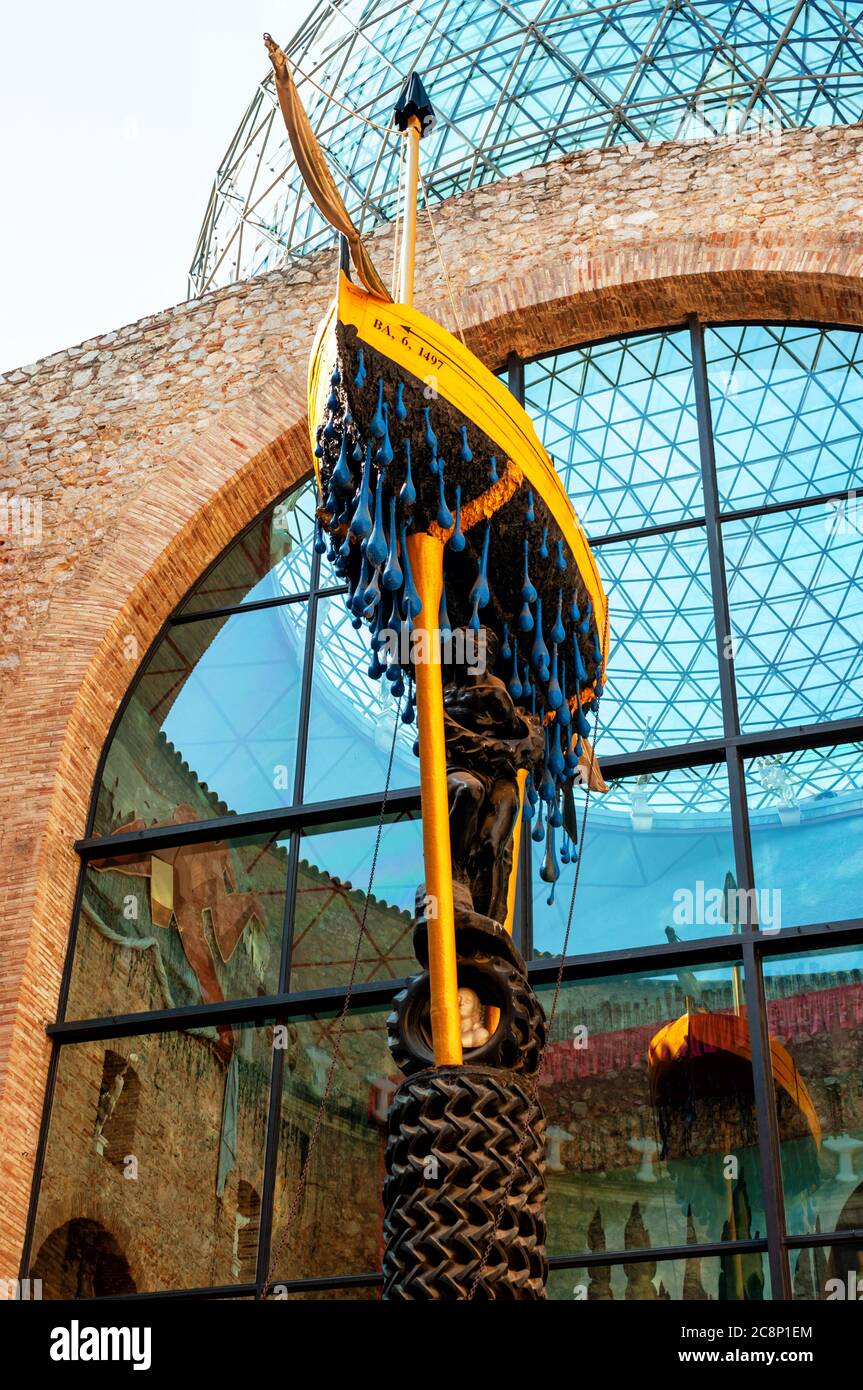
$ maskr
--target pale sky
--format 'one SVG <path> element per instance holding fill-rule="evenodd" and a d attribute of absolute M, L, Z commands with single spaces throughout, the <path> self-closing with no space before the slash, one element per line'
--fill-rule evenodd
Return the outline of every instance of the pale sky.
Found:
<path fill-rule="evenodd" d="M 5 189 L 0 217 L 0 373 L 174 304 L 186 297 L 186 274 L 206 206 L 214 172 L 268 63 L 261 36 L 265 28 L 286 44 L 312 6 L 312 0 L 152 0 L 140 5 L 92 0 L 46 0 L 40 5 L 7 4 L 0 19 L 0 151 Z"/>

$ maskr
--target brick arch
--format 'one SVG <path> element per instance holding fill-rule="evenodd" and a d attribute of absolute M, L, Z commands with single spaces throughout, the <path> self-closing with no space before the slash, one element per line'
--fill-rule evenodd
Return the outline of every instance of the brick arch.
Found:
<path fill-rule="evenodd" d="M 9 1021 L 0 1040 L 0 1074 L 5 1071 L 0 1140 L 9 1158 L 8 1204 L 0 1246 L 12 1269 L 22 1240 L 49 1053 L 43 1028 L 54 1016 L 79 868 L 72 844 L 83 832 L 98 761 L 118 705 L 136 670 L 122 659 L 123 640 L 132 634 L 142 654 L 194 581 L 245 525 L 309 469 L 303 381 L 296 368 L 285 374 L 269 373 L 151 477 L 143 494 L 122 514 L 110 549 L 80 575 L 73 594 L 59 593 L 28 654 L 5 713 L 5 779 L 15 790 L 0 852 L 0 879 L 6 899 L 4 941 L 13 969 L 7 969 L 4 990 Z M 511 350 L 528 357 L 571 343 L 681 322 L 691 311 L 715 320 L 771 318 L 863 324 L 863 253 L 856 239 L 802 246 L 795 238 L 714 234 L 625 244 L 575 265 L 551 252 L 539 268 L 460 294 L 461 314 L 469 343 L 492 368 L 500 367 Z M 447 303 L 420 305 L 449 322 Z"/>
<path fill-rule="evenodd" d="M 491 364 L 501 366 L 511 351 L 527 358 L 567 346 L 644 329 L 667 327 L 684 322 L 694 312 L 706 321 L 775 320 L 863 325 L 863 238 L 847 233 L 833 241 L 798 236 L 712 232 L 701 235 L 682 235 L 658 241 L 647 239 L 569 260 L 549 257 L 547 264 L 462 298 L 470 347 Z"/>

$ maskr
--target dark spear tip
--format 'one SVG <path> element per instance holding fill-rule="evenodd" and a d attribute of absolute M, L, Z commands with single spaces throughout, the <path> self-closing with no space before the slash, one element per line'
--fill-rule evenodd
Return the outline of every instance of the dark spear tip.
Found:
<path fill-rule="evenodd" d="M 421 138 L 433 130 L 436 118 L 430 99 L 422 81 L 418 74 L 411 72 L 402 89 L 394 109 L 394 123 L 401 132 L 405 132 L 411 118 L 419 118 L 421 129 Z"/>

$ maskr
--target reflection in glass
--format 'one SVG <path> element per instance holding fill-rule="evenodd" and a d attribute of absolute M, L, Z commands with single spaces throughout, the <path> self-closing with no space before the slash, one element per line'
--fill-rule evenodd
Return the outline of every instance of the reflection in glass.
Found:
<path fill-rule="evenodd" d="M 271 1058 L 271 1029 L 226 1024 L 197 1030 L 67 1045 L 60 1057 L 35 1228 L 30 1278 L 42 1278 L 44 1298 L 84 1298 L 240 1283 L 255 1278 Z"/>
<path fill-rule="evenodd" d="M 106 834 L 137 827 L 205 819 L 288 804 L 293 802 L 299 698 L 306 628 L 306 604 L 302 602 L 220 618 L 203 619 L 172 626 L 144 667 L 112 740 L 103 775 L 93 833 Z"/>
<path fill-rule="evenodd" d="M 311 831 L 303 835 L 292 934 L 290 987 L 294 992 L 346 983 L 351 971 L 363 913 L 378 827 L 377 822 Z M 388 819 L 383 828 L 360 952 L 357 981 L 381 978 L 399 979 L 417 972 L 417 964 L 412 947 L 411 927 L 416 891 L 424 876 L 421 821 L 418 814 L 404 813 Z"/>
<path fill-rule="evenodd" d="M 760 1301 L 771 1298 L 767 1255 L 758 1251 L 714 1257 L 699 1257 L 695 1254 L 687 1260 L 650 1261 L 560 1269 L 550 1272 L 546 1295 L 553 1301 L 654 1301 L 663 1300 L 686 1301 Z"/>
<path fill-rule="evenodd" d="M 746 763 L 746 786 L 760 918 L 768 908 L 774 929 L 861 917 L 863 897 L 863 744 L 857 743 L 760 756 Z M 829 871 L 813 872 L 813 866 L 829 867 Z"/>
<path fill-rule="evenodd" d="M 337 1022 L 332 1016 L 294 1020 L 288 1027 L 285 1079 L 283 1088 L 272 1250 L 273 1281 L 372 1272 L 379 1268 L 382 1245 L 381 1186 L 383 1182 L 387 1108 L 393 1091 L 402 1079 L 390 1056 L 386 1041 L 386 1011 L 353 1011 L 348 1015 L 330 1096 L 299 1208 L 292 1222 L 288 1221 L 295 1200 L 297 1180 L 305 1161 L 333 1055 Z"/>
<path fill-rule="evenodd" d="M 844 1243 L 789 1251 L 789 1258 L 794 1300 L 815 1301 L 863 1301 L 863 1244 Z M 858 1205 L 856 1229 L 863 1229 L 863 1212 Z"/>
<path fill-rule="evenodd" d="M 262 518 L 234 544 L 219 562 L 199 583 L 181 609 L 184 613 L 220 609 L 307 592 L 310 586 L 314 535 L 315 489 L 312 481 L 301 485 L 274 507 L 269 508 Z"/>
<path fill-rule="evenodd" d="M 613 543 L 596 549 L 596 559 L 609 598 L 611 647 L 607 683 L 602 700 L 599 750 L 607 753 L 686 743 L 722 734 L 722 722 L 708 559 L 704 534 L 701 529 Z"/>
<path fill-rule="evenodd" d="M 726 934 L 736 914 L 727 912 L 726 879 L 735 870 L 725 763 L 703 768 L 684 768 L 612 782 L 606 794 L 591 793 L 576 905 L 567 950 L 572 955 Z M 533 954 L 558 954 L 562 952 L 577 863 L 563 863 L 551 905 L 548 885 L 539 878 L 546 850 L 545 837 L 532 843 Z M 580 833 L 584 810 L 584 792 L 575 787 L 575 803 Z"/>
<path fill-rule="evenodd" d="M 371 680 L 367 674 L 370 658 L 367 632 L 354 629 L 343 595 L 321 596 L 318 607 L 304 799 L 309 802 L 339 799 L 384 789 L 396 715 L 396 705 L 387 680 Z M 410 724 L 399 723 L 390 787 L 403 789 L 419 782 L 419 763 L 412 750 L 418 732 L 415 721 Z M 406 694 L 401 703 L 402 713 L 408 707 Z"/>
<path fill-rule="evenodd" d="M 618 977 L 564 985 L 540 1084 L 540 1098 L 547 1118 L 549 1254 L 559 1254 L 753 1238 L 765 1233 L 754 1099 L 740 966 L 699 966 L 695 968 Z M 547 1012 L 552 993 L 542 992 Z"/>
<path fill-rule="evenodd" d="M 792 1235 L 863 1227 L 863 948 L 850 948 L 766 959 L 763 965 L 770 1035 L 788 1048 L 815 1112 L 808 1130 L 819 1140 L 814 1155 L 809 1136 L 792 1129 L 782 1129 L 781 1157 L 787 1228 Z"/>
<path fill-rule="evenodd" d="M 741 727 L 745 731 L 819 722 L 859 714 L 863 700 L 863 509 L 854 515 L 832 506 L 818 505 L 725 524 L 723 533 Z"/>
<path fill-rule="evenodd" d="M 287 853 L 276 835 L 217 841 L 90 861 L 86 871 L 66 1014 L 67 1018 L 95 1017 L 216 1002 L 277 992 L 283 927 Z"/>
<path fill-rule="evenodd" d="M 686 330 L 636 336 L 574 349 L 524 364 L 525 405 L 564 482 L 580 520 L 590 536 L 635 529 L 704 514 L 689 334 Z"/>
<path fill-rule="evenodd" d="M 863 341 L 859 332 L 833 328 L 755 324 L 705 328 L 705 337 L 720 504 L 724 509 L 738 509 L 833 492 L 843 493 L 863 481 Z"/>

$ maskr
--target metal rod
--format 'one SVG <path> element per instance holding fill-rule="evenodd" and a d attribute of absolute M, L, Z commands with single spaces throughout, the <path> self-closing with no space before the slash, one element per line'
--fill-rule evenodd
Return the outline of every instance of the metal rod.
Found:
<path fill-rule="evenodd" d="M 413 305 L 419 166 L 419 146 L 421 126 L 418 117 L 410 117 L 404 137 L 407 142 L 407 152 L 401 262 L 399 282 L 399 303 L 406 305 Z"/>
<path fill-rule="evenodd" d="M 431 996 L 431 1025 L 436 1065 L 460 1065 L 463 1059 L 459 1013 L 447 782 L 442 677 L 440 660 L 436 658 L 443 579 L 443 545 L 429 533 L 415 533 L 407 538 L 408 557 L 421 606 L 416 625 L 427 635 L 427 660 L 417 661 L 414 670 L 417 700 L 423 839 L 427 901 L 429 965 Z"/>

